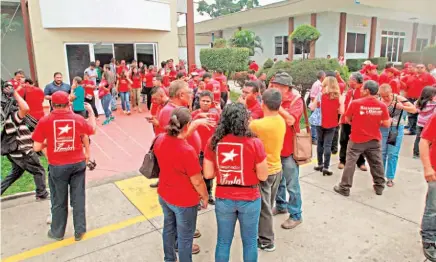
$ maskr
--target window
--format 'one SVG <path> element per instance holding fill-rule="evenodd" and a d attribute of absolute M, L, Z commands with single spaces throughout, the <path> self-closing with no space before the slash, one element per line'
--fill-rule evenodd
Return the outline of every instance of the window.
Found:
<path fill-rule="evenodd" d="M 95 60 L 99 60 L 100 61 L 100 65 L 102 66 L 106 64 L 109 64 L 111 59 L 114 57 L 114 49 L 113 44 L 105 44 L 99 43 L 93 45 L 94 49 L 94 54 Z"/>
<path fill-rule="evenodd" d="M 275 55 L 284 55 L 288 54 L 288 36 L 277 36 L 279 37 L 275 37 Z"/>
<path fill-rule="evenodd" d="M 422 51 L 428 44 L 428 39 L 418 38 L 417 41 L 416 47 L 416 51 Z"/>
<path fill-rule="evenodd" d="M 137 43 L 139 44 L 135 44 L 135 48 L 136 60 L 139 62 L 143 62 L 145 66 L 155 65 L 157 64 L 156 57 L 156 44 L 149 43 Z"/>
<path fill-rule="evenodd" d="M 389 62 L 396 62 L 401 61 L 401 57 L 403 52 L 404 47 L 405 35 L 407 35 L 403 32 L 386 31 L 382 31 L 381 44 L 380 56 L 382 57 L 386 57 L 387 58 Z"/>
<path fill-rule="evenodd" d="M 127 61 L 125 62 L 130 64 L 135 58 L 134 45 L 132 44 L 114 44 L 115 54 L 115 59 L 119 61 L 124 60 Z"/>
<path fill-rule="evenodd" d="M 366 34 L 352 33 L 347 33 L 347 40 L 346 53 L 365 53 L 365 44 Z"/>
<path fill-rule="evenodd" d="M 85 69 L 89 67 L 90 61 L 90 44 L 66 44 L 66 56 L 67 60 L 68 72 L 69 81 L 72 81 L 74 77 L 78 76 L 83 77 Z"/>
<path fill-rule="evenodd" d="M 302 46 L 297 44 L 294 44 L 294 54 L 302 54 Z M 309 54 L 310 52 L 310 42 L 308 42 L 304 47 L 304 52 L 305 54 Z"/>

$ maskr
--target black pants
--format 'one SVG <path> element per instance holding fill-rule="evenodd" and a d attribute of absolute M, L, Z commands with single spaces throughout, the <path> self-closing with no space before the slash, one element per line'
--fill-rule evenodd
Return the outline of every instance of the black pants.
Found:
<path fill-rule="evenodd" d="M 204 181 L 206 185 L 209 196 L 212 196 L 213 180 L 214 179 L 205 179 L 204 177 Z M 200 152 L 199 159 L 201 168 L 203 168 L 204 153 L 202 152 Z"/>
<path fill-rule="evenodd" d="M 144 87 L 141 93 L 145 94 L 147 98 L 147 109 L 150 110 L 151 108 L 152 99 L 151 95 L 151 91 L 153 87 Z"/>
<path fill-rule="evenodd" d="M 61 238 L 64 236 L 68 215 L 68 188 L 70 191 L 70 197 L 71 205 L 73 208 L 73 220 L 75 233 L 82 233 L 86 232 L 85 201 L 85 176 L 86 166 L 85 161 L 77 163 L 58 166 L 50 165 L 49 168 L 49 185 L 51 193 L 51 208 L 52 218 L 51 231 L 54 236 Z"/>
<path fill-rule="evenodd" d="M 335 154 L 339 151 L 338 148 L 339 132 L 340 128 L 339 126 L 335 128 L 334 136 L 333 137 L 332 146 L 331 150 L 333 154 Z M 338 113 L 338 123 L 341 117 L 340 113 L 339 115 Z"/>
<path fill-rule="evenodd" d="M 346 160 L 348 141 L 349 143 L 349 137 L 351 133 L 351 125 L 347 124 L 343 124 L 341 125 L 340 144 L 340 163 L 345 164 L 346 164 Z M 365 164 L 365 158 L 361 155 L 360 155 L 356 163 L 356 164 L 359 168 L 360 166 Z"/>
<path fill-rule="evenodd" d="M 416 136 L 413 149 L 413 156 L 418 157 L 420 156 L 419 145 L 421 139 L 421 135 L 423 128 L 424 127 L 416 126 Z"/>
<path fill-rule="evenodd" d="M 81 111 L 73 111 L 74 113 L 80 115 L 86 119 L 88 118 L 87 113 L 87 111 L 85 110 Z"/>
<path fill-rule="evenodd" d="M 12 169 L 8 175 L 2 180 L 1 185 L 1 195 L 18 179 L 22 176 L 25 171 L 26 171 L 33 175 L 34 182 L 36 187 L 36 197 L 43 197 L 47 195 L 45 177 L 45 171 L 43 166 L 41 165 L 39 157 L 36 153 L 32 152 L 27 155 L 20 158 L 14 158 L 7 156 L 12 165 Z"/>
<path fill-rule="evenodd" d="M 417 123 L 418 113 L 415 114 L 407 113 L 408 115 L 408 121 L 409 131 L 411 135 L 416 134 L 417 130 L 416 131 L 417 125 Z M 417 99 L 410 98 L 407 100 L 413 104 L 415 103 Z"/>
<path fill-rule="evenodd" d="M 224 105 L 226 105 L 228 100 L 228 92 L 221 92 L 221 100 L 224 101 Z"/>
<path fill-rule="evenodd" d="M 318 166 L 323 166 L 323 168 L 328 169 L 330 165 L 331 154 L 332 148 L 332 142 L 335 131 L 338 128 L 324 128 L 320 126 L 316 126 L 317 138 L 317 150 Z"/>
<path fill-rule="evenodd" d="M 98 118 L 99 114 L 98 115 L 98 111 L 95 104 L 95 97 L 91 98 L 93 99 L 89 99 L 85 98 L 85 102 L 89 103 L 91 106 L 93 110 L 95 117 Z"/>

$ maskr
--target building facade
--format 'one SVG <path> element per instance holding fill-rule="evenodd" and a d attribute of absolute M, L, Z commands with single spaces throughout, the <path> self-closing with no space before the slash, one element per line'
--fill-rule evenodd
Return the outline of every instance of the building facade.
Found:
<path fill-rule="evenodd" d="M 361 0 L 360 4 L 347 0 L 331 0 L 327 1 L 311 0 L 303 1 L 285 1 L 213 19 L 195 24 L 196 34 L 209 34 L 211 38 L 222 37 L 228 40 L 236 30 L 245 29 L 255 32 L 262 40 L 263 52 L 259 51 L 251 58 L 262 64 L 268 58 L 286 59 L 302 59 L 302 47 L 293 45 L 287 37 L 301 24 L 309 24 L 314 26 L 320 31 L 321 36 L 311 50 L 309 46 L 305 47 L 305 53 L 310 52 L 310 57 L 326 57 L 330 55 L 333 59 L 342 56 L 346 59 L 353 58 L 387 57 L 389 61 L 396 63 L 401 61 L 401 52 L 412 51 L 420 51 L 426 46 L 435 43 L 436 31 L 436 17 L 426 10 L 436 8 L 436 1 L 418 1 L 413 3 L 404 1 L 384 0 L 381 7 L 378 2 Z M 416 4 L 420 9 L 414 8 Z"/>

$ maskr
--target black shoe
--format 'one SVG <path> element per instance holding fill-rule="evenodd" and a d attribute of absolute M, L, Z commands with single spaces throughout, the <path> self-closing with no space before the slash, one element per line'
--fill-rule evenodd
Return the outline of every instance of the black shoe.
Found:
<path fill-rule="evenodd" d="M 157 188 L 159 183 L 159 181 L 155 182 L 157 183 L 150 184 L 150 187 L 153 188 Z"/>
<path fill-rule="evenodd" d="M 331 153 L 334 155 L 338 153 L 338 150 L 336 149 L 332 149 Z"/>
<path fill-rule="evenodd" d="M 329 170 L 326 168 L 325 168 L 322 170 L 323 176 L 327 176 L 325 175 L 329 176 L 333 175 L 333 172 Z"/>
<path fill-rule="evenodd" d="M 432 262 L 436 262 L 436 243 L 431 243 L 423 242 L 423 251 L 426 258 Z"/>
<path fill-rule="evenodd" d="M 271 243 L 271 244 L 264 245 L 259 243 L 258 244 L 258 248 L 264 251 L 268 252 L 272 252 L 276 250 L 276 249 L 275 245 Z"/>
<path fill-rule="evenodd" d="M 339 186 L 334 186 L 334 188 L 333 188 L 335 192 L 344 196 L 348 197 L 350 194 L 350 193 L 351 192 L 347 191 L 342 190 Z"/>
<path fill-rule="evenodd" d="M 97 165 L 95 161 L 89 160 L 87 166 L 89 169 L 91 171 L 95 169 Z"/>
<path fill-rule="evenodd" d="M 209 197 L 208 204 L 213 205 L 215 205 L 215 199 L 214 201 L 213 197 Z"/>
<path fill-rule="evenodd" d="M 36 202 L 44 201 L 46 200 L 50 200 L 50 196 L 48 192 L 45 192 L 47 193 L 43 196 L 36 196 Z"/>
<path fill-rule="evenodd" d="M 314 169 L 316 171 L 322 172 L 323 168 L 322 164 L 321 166 L 315 166 Z"/>
<path fill-rule="evenodd" d="M 383 193 L 384 188 L 382 187 L 378 187 L 374 185 L 373 187 L 376 194 L 377 195 L 382 195 Z"/>
<path fill-rule="evenodd" d="M 86 233 L 75 233 L 75 241 L 81 241 L 83 238 L 85 234 Z"/>
<path fill-rule="evenodd" d="M 50 229 L 47 234 L 48 237 L 55 240 L 60 241 L 61 241 L 65 238 L 61 237 L 55 237 L 52 233 Z"/>

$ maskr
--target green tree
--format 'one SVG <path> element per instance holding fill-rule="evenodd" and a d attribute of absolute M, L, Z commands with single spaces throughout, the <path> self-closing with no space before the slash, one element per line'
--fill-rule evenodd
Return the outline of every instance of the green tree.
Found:
<path fill-rule="evenodd" d="M 260 5 L 258 0 L 215 0 L 215 3 L 209 4 L 204 0 L 198 1 L 198 6 L 197 10 L 201 15 L 208 14 L 213 18 L 233 13 L 253 8 Z"/>
<path fill-rule="evenodd" d="M 314 27 L 310 25 L 305 24 L 297 27 L 289 37 L 290 40 L 296 45 L 302 46 L 301 47 L 303 54 L 303 59 L 305 59 L 305 47 L 309 44 L 313 44 L 318 40 L 321 35 L 319 31 Z"/>
<path fill-rule="evenodd" d="M 1 27 L 2 37 L 4 37 L 8 32 L 12 32 L 16 30 L 17 28 L 17 27 L 21 26 L 21 23 L 11 18 L 9 14 L 4 13 L 2 14 L 1 15 Z"/>
<path fill-rule="evenodd" d="M 229 45 L 233 47 L 248 48 L 250 52 L 250 56 L 254 55 L 257 49 L 260 49 L 263 53 L 263 48 L 262 43 L 260 37 L 255 35 L 255 33 L 249 30 L 237 30 L 229 41 Z"/>
<path fill-rule="evenodd" d="M 225 39 L 221 38 L 218 38 L 214 40 L 213 44 L 213 48 L 223 48 L 227 47 L 227 41 Z"/>

